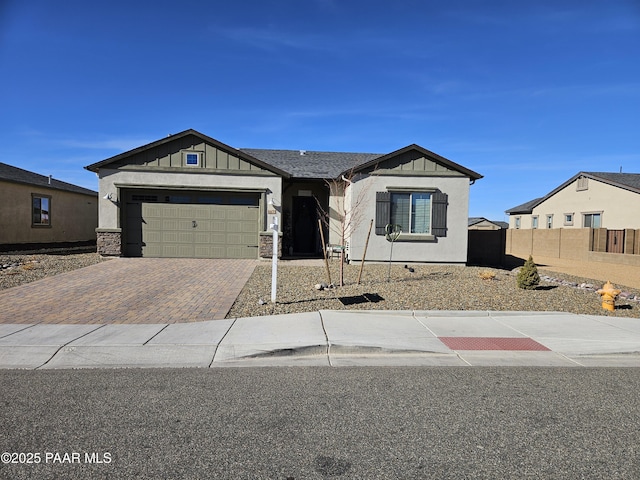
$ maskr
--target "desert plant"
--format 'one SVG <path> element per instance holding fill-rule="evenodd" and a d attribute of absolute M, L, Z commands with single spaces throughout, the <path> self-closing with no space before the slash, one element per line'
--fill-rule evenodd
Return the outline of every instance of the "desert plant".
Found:
<path fill-rule="evenodd" d="M 494 280 L 496 276 L 496 273 L 492 271 L 488 270 L 484 270 L 480 272 L 479 275 L 482 280 Z"/>
<path fill-rule="evenodd" d="M 524 289 L 535 289 L 540 282 L 540 278 L 538 273 L 536 264 L 535 264 L 531 255 L 525 263 L 520 269 L 517 275 L 517 287 Z"/>

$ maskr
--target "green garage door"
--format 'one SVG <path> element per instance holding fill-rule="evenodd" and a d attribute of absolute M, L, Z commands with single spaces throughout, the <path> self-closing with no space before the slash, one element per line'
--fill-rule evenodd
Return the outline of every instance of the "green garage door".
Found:
<path fill-rule="evenodd" d="M 172 258 L 243 258 L 254 259 L 258 257 L 258 225 L 259 209 L 257 205 L 238 205 L 232 203 L 247 203 L 242 196 L 242 200 L 227 195 L 223 200 L 228 204 L 201 204 L 134 201 L 127 203 L 126 242 L 127 256 L 135 256 Z M 180 199 L 192 198 L 196 200 L 203 197 L 199 196 L 190 197 L 182 195 Z M 172 198 L 160 196 L 160 200 Z"/>

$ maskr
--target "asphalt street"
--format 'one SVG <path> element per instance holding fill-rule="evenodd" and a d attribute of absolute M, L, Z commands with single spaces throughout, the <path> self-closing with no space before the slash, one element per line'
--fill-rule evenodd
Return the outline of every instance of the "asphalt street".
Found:
<path fill-rule="evenodd" d="M 346 367 L 330 369 L 319 367 L 273 368 L 44 370 L 36 371 L 8 370 L 0 372 L 0 443 L 2 479 L 48 479 L 131 478 L 302 479 L 347 478 L 368 479 L 577 478 L 640 479 L 640 406 L 636 399 L 640 386 L 640 368 L 438 367 Z"/>

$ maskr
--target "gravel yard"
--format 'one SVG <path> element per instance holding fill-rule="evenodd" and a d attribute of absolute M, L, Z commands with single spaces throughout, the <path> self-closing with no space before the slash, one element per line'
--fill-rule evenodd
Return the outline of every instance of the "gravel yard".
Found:
<path fill-rule="evenodd" d="M 69 254 L 27 254 L 5 255 L 0 254 L 0 290 L 9 288 L 41 279 L 50 276 L 84 267 L 98 263 L 103 259 L 96 253 L 71 253 Z"/>
<path fill-rule="evenodd" d="M 511 311 L 558 311 L 582 314 L 608 315 L 601 307 L 600 297 L 595 291 L 605 282 L 539 270 L 541 276 L 546 274 L 553 277 L 554 281 L 542 281 L 536 290 L 524 290 L 517 287 L 515 272 L 479 267 L 432 265 L 408 265 L 414 272 L 401 265 L 392 265 L 391 281 L 387 282 L 388 264 L 365 264 L 361 285 L 356 284 L 360 265 L 345 265 L 345 286 L 317 291 L 313 285 L 327 282 L 324 266 L 279 266 L 278 273 L 277 304 L 270 303 L 271 281 L 271 264 L 260 264 L 256 269 L 230 311 L 227 318 L 316 311 L 321 309 L 404 310 L 488 310 Z M 640 301 L 620 298 L 616 303 L 615 316 L 640 317 Z M 332 282 L 337 282 L 339 262 L 333 261 L 331 267 Z M 494 279 L 482 279 L 480 274 L 495 273 Z M 640 292 L 624 289 L 626 293 L 640 298 Z M 591 290 L 578 287 L 585 283 L 593 285 Z M 576 283 L 575 287 L 560 283 Z"/>
<path fill-rule="evenodd" d="M 408 265 L 414 272 L 401 265 L 392 265 L 391 281 L 387 282 L 388 264 L 366 264 L 360 286 L 356 284 L 360 265 L 345 265 L 345 286 L 318 291 L 314 288 L 315 284 L 328 283 L 324 266 L 301 266 L 283 262 L 279 265 L 277 300 L 275 305 L 270 302 L 271 282 L 271 263 L 264 262 L 258 265 L 227 316 L 229 318 L 315 311 L 322 309 L 405 310 L 499 310 L 522 311 L 561 311 L 581 314 L 612 315 L 602 309 L 599 295 L 593 291 L 603 285 L 603 280 L 583 278 L 539 269 L 541 276 L 547 275 L 554 278 L 542 281 L 537 290 L 523 290 L 516 287 L 516 273 L 507 270 L 473 267 L 435 265 Z M 49 276 L 95 264 L 104 261 L 95 253 L 77 254 L 38 254 L 0 255 L 0 290 L 30 282 Z M 631 298 L 619 298 L 613 315 L 640 318 L 640 291 L 616 285 Z M 332 281 L 337 283 L 339 262 L 330 262 Z M 487 273 L 495 274 L 493 279 L 480 278 Z M 589 283 L 593 288 L 579 287 Z"/>

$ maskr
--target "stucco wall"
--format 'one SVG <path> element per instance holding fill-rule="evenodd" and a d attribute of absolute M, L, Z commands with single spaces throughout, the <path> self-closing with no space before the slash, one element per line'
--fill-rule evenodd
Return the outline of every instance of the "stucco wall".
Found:
<path fill-rule="evenodd" d="M 43 187 L 0 181 L 0 244 L 9 244 L 75 242 L 83 242 L 96 240 L 96 236 L 98 197 Z M 51 197 L 50 227 L 32 227 L 32 194 L 38 194 Z"/>
<path fill-rule="evenodd" d="M 239 189 L 268 189 L 266 201 L 268 201 L 273 197 L 276 205 L 281 205 L 281 178 L 273 176 L 229 175 L 216 175 L 196 173 L 148 172 L 101 169 L 99 175 L 100 206 L 99 211 L 99 229 L 113 229 L 120 228 L 119 207 L 118 203 L 103 199 L 107 193 L 120 194 L 118 186 L 125 186 L 180 188 L 204 188 Z M 280 211 L 275 211 L 281 226 Z M 270 223 L 274 214 L 271 214 L 269 220 Z"/>
<path fill-rule="evenodd" d="M 349 259 L 355 261 L 361 260 L 371 219 L 375 219 L 376 199 L 376 191 L 386 191 L 393 187 L 406 187 L 420 189 L 431 188 L 438 189 L 448 195 L 447 222 L 447 237 L 437 237 L 434 241 L 398 241 L 394 244 L 392 260 L 396 262 L 461 263 L 466 263 L 468 238 L 468 211 L 470 180 L 465 177 L 450 177 L 426 176 L 420 177 L 408 176 L 374 175 L 358 179 L 352 186 L 351 201 L 357 201 L 364 191 L 368 200 L 360 205 L 361 210 L 353 213 L 361 217 L 358 227 L 350 237 L 349 246 Z M 367 261 L 389 261 L 390 244 L 383 235 L 375 235 L 375 228 L 371 235 L 366 255 Z"/>
<path fill-rule="evenodd" d="M 583 228 L 583 214 L 588 213 L 601 213 L 601 227 L 611 229 L 622 229 L 627 228 L 640 229 L 640 217 L 637 213 L 640 209 L 640 194 L 635 193 L 589 178 L 587 190 L 577 190 L 577 180 L 555 194 L 533 209 L 531 214 L 515 214 L 510 216 L 509 224 L 511 229 L 515 229 L 515 217 L 521 217 L 521 229 L 532 229 L 532 217 L 538 216 L 538 229 L 546 229 L 546 215 L 553 215 L 553 228 L 574 229 Z M 564 215 L 569 213 L 574 215 L 573 225 L 564 224 Z"/>

